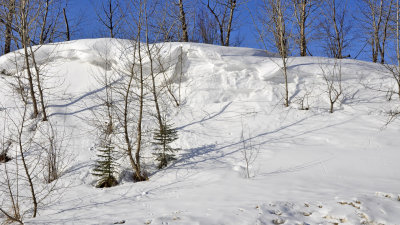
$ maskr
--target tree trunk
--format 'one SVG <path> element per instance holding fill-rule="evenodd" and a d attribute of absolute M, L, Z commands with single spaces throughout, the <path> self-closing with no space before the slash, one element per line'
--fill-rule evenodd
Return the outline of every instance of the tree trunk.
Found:
<path fill-rule="evenodd" d="M 182 27 L 182 41 L 184 42 L 188 42 L 189 40 L 187 28 L 186 18 L 185 16 L 185 12 L 183 6 L 183 0 L 179 0 L 180 19 L 180 20 Z"/>
<path fill-rule="evenodd" d="M 41 45 L 44 44 L 45 40 L 45 30 L 46 32 L 47 19 L 49 7 L 49 0 L 46 0 L 46 4 L 45 13 L 43 20 L 43 23 L 41 28 L 40 39 L 40 43 Z"/>
<path fill-rule="evenodd" d="M 305 19 L 302 19 L 300 29 L 300 55 L 303 56 L 307 56 L 307 46 L 305 30 L 305 21 L 306 23 Z M 304 18 L 303 16 L 305 15 L 303 15 L 302 18 Z"/>
<path fill-rule="evenodd" d="M 109 23 L 110 37 L 113 38 L 114 38 L 114 29 L 113 16 L 113 12 L 112 1 L 110 0 L 109 0 L 108 4 L 109 2 L 108 8 L 109 6 Z"/>
<path fill-rule="evenodd" d="M 224 46 L 230 46 L 230 36 L 232 28 L 232 24 L 234 13 L 236 6 L 236 0 L 230 0 L 229 3 L 230 9 L 230 13 L 229 17 L 228 26 L 226 32 L 226 37 L 225 41 Z"/>
<path fill-rule="evenodd" d="M 125 93 L 124 100 L 124 107 L 123 112 L 124 122 L 123 126 L 124 130 L 124 136 L 127 149 L 127 154 L 131 165 L 133 170 L 136 171 L 137 167 L 136 163 L 133 157 L 133 152 L 132 145 L 128 128 L 129 123 L 128 119 L 129 103 L 129 97 L 132 85 L 134 78 L 134 65 L 132 65 L 131 72 L 127 88 Z M 136 48 L 134 48 L 134 50 L 136 53 Z M 134 54 L 134 60 L 135 58 L 135 53 Z"/>
<path fill-rule="evenodd" d="M 288 107 L 289 105 L 289 101 L 288 84 L 288 76 L 287 71 L 286 58 L 282 58 L 283 62 L 284 66 L 283 65 L 284 71 L 285 87 L 285 107 Z"/>
<path fill-rule="evenodd" d="M 336 19 L 336 6 L 334 6 L 334 12 L 333 22 L 335 31 L 336 41 L 336 47 L 335 58 L 340 59 L 342 59 L 343 58 L 342 53 L 341 36 L 340 32 L 339 31 Z M 336 2 L 332 3 L 335 4 L 335 3 Z"/>
<path fill-rule="evenodd" d="M 65 21 L 66 29 L 66 40 L 69 41 L 70 41 L 70 32 L 68 20 L 66 15 L 66 11 L 64 7 L 63 9 L 64 21 Z"/>
<path fill-rule="evenodd" d="M 142 144 L 142 121 L 143 117 L 144 97 L 144 75 L 142 59 L 141 52 L 141 46 L 140 41 L 138 41 L 138 46 L 139 68 L 139 77 L 140 75 L 139 82 L 139 86 L 140 90 L 139 97 L 139 112 L 137 124 L 137 146 L 135 155 L 136 167 L 136 177 L 137 181 L 144 181 L 145 179 L 143 175 L 141 170 L 140 159 L 140 155 Z M 139 38 L 138 40 L 140 40 L 140 35 L 139 33 Z"/>
<path fill-rule="evenodd" d="M 43 89 L 41 85 L 40 74 L 40 70 L 38 66 L 35 58 L 35 54 L 32 48 L 32 46 L 30 46 L 30 50 L 33 63 L 34 69 L 35 67 L 36 76 L 37 88 L 39 92 L 39 96 L 42 110 L 43 118 L 43 119 L 41 120 L 46 121 L 48 120 L 47 116 L 46 109 L 44 102 L 44 98 Z"/>
<path fill-rule="evenodd" d="M 287 41 L 288 37 L 286 31 L 286 23 L 284 15 L 284 5 L 282 5 L 282 0 L 274 0 L 270 1 L 272 13 L 270 16 L 273 23 L 273 29 L 272 31 L 275 38 L 275 45 L 279 51 L 280 56 L 282 61 L 283 71 L 284 80 L 285 84 L 285 94 L 284 98 L 285 102 L 285 107 L 289 107 L 289 103 L 288 80 L 287 61 L 288 53 L 288 45 Z"/>
<path fill-rule="evenodd" d="M 21 32 L 21 37 L 24 50 L 24 55 L 26 67 L 28 78 L 30 94 L 32 102 L 33 108 L 33 118 L 36 118 L 38 115 L 38 111 L 37 102 L 34 89 L 32 73 L 30 67 L 29 56 L 28 49 L 28 45 L 30 45 L 30 40 L 28 34 L 28 29 L 27 22 L 28 24 L 27 17 L 28 17 L 27 13 L 26 4 L 26 0 L 22 0 L 21 17 L 21 21 L 22 25 Z"/>
<path fill-rule="evenodd" d="M 153 63 L 153 59 L 151 50 L 149 44 L 148 34 L 148 30 L 147 17 L 146 19 L 146 45 L 147 53 L 149 58 L 150 64 L 150 73 L 152 81 L 152 88 L 151 92 L 152 92 L 155 105 L 156 112 L 157 118 L 159 125 L 160 131 L 164 130 L 163 129 L 163 124 L 160 109 L 158 101 L 157 88 L 156 90 L 155 77 Z"/>
<path fill-rule="evenodd" d="M 386 43 L 388 35 L 388 31 L 390 28 L 389 29 L 390 23 L 389 25 L 392 16 L 392 12 L 393 0 L 391 0 L 389 4 L 389 7 L 387 13 L 385 17 L 385 20 L 383 29 L 383 33 L 382 42 L 380 48 L 381 60 L 381 64 L 384 64 L 385 62 L 385 53 Z"/>
<path fill-rule="evenodd" d="M 230 36 L 232 28 L 233 18 L 235 9 L 237 5 L 235 0 L 227 0 L 227 3 L 223 2 L 217 2 L 217 4 L 220 4 L 222 8 L 223 6 L 223 11 L 222 15 L 219 15 L 223 18 L 220 18 L 218 13 L 210 5 L 210 1 L 208 0 L 207 3 L 207 7 L 217 22 L 219 27 L 220 39 L 221 45 L 226 46 L 230 46 Z M 229 9 L 229 18 L 227 22 L 226 20 L 227 16 L 227 12 Z M 226 38 L 225 35 L 225 31 L 226 33 Z"/>
<path fill-rule="evenodd" d="M 6 22 L 5 27 L 5 37 L 4 54 L 5 54 L 9 53 L 11 50 L 12 32 L 12 28 L 13 20 L 15 12 L 15 0 L 10 0 L 8 6 L 8 10 Z"/>
<path fill-rule="evenodd" d="M 24 149 L 23 151 L 22 134 L 24 129 L 25 123 L 26 106 L 24 106 L 24 110 L 22 122 L 19 132 L 18 137 L 18 141 L 20 154 L 24 169 L 30 189 L 33 206 L 33 216 L 31 217 L 35 218 L 37 214 L 38 206 L 38 204 L 34 187 L 32 178 L 28 168 L 27 164 L 25 160 Z"/>
<path fill-rule="evenodd" d="M 397 77 L 395 77 L 397 81 L 398 87 L 398 94 L 400 100 L 400 42 L 399 37 L 400 39 L 400 33 L 399 29 L 400 23 L 399 24 L 400 15 L 399 0 L 397 0 L 396 7 L 396 43 L 397 63 Z M 394 76 L 396 76 L 395 74 Z"/>
<path fill-rule="evenodd" d="M 300 56 L 306 56 L 307 54 L 307 50 L 306 31 L 306 21 L 308 16 L 307 13 L 308 7 L 311 7 L 312 2 L 311 4 L 308 0 L 300 0 L 302 1 L 296 0 L 292 0 L 294 5 L 294 13 L 297 21 L 297 25 L 299 26 L 300 35 L 299 40 L 300 52 Z"/>

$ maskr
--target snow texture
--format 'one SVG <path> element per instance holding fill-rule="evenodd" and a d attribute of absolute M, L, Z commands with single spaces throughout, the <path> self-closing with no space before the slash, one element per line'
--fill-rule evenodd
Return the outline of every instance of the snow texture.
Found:
<path fill-rule="evenodd" d="M 67 150 L 71 159 L 59 183 L 69 187 L 62 190 L 60 198 L 40 209 L 38 218 L 26 220 L 26 224 L 113 224 L 117 223 L 134 224 L 204 224 L 208 225 L 239 224 L 400 224 L 400 121 L 396 120 L 386 126 L 389 110 L 399 107 L 399 100 L 395 95 L 393 101 L 387 101 L 387 90 L 394 86 L 394 81 L 382 65 L 347 59 L 341 60 L 343 88 L 344 92 L 342 102 L 335 105 L 335 112 L 330 114 L 326 84 L 321 70 L 334 65 L 335 59 L 308 57 L 293 57 L 288 60 L 290 107 L 283 107 L 284 82 L 280 67 L 280 58 L 261 50 L 218 46 L 190 43 L 171 43 L 160 45 L 164 62 L 169 65 L 167 72 L 178 96 L 178 85 L 181 80 L 181 106 L 173 108 L 170 117 L 178 130 L 179 138 L 175 145 L 181 149 L 175 162 L 162 170 L 155 170 L 149 162 L 150 181 L 135 183 L 128 178 L 128 163 L 120 172 L 120 185 L 107 189 L 94 188 L 95 177 L 91 174 L 96 154 L 93 148 L 97 131 L 87 123 L 99 105 L 94 99 L 105 90 L 94 79 L 94 74 L 107 70 L 115 76 L 119 74 L 113 71 L 123 70 L 124 57 L 129 41 L 112 39 L 90 39 L 43 46 L 37 50 L 37 57 L 41 63 L 47 62 L 47 87 L 52 86 L 46 93 L 49 117 L 71 134 Z M 252 145 L 257 154 L 250 166 L 250 179 L 245 178 L 246 168 L 243 152 L 243 142 Z M 15 72 L 15 59 L 19 53 L 11 53 L 0 57 L 0 68 L 10 74 Z M 15 96 L 7 88 L 2 87 L 0 100 L 2 111 L 15 107 Z M 300 110 L 299 100 L 307 94 L 309 110 Z M 1 74 L 0 85 L 4 87 L 9 76 Z M 102 58 L 106 53 L 112 58 L 107 65 Z M 151 150 L 144 154 L 151 158 Z"/>

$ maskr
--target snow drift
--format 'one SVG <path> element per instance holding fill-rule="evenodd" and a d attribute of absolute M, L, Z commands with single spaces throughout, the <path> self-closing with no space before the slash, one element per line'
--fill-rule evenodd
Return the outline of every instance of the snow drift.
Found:
<path fill-rule="evenodd" d="M 179 132 L 179 138 L 175 145 L 181 148 L 176 161 L 161 171 L 153 169 L 150 143 L 143 154 L 150 174 L 150 181 L 134 183 L 125 176 L 124 159 L 121 160 L 120 185 L 109 189 L 96 189 L 91 171 L 97 153 L 92 149 L 96 142 L 97 130 L 88 123 L 100 106 L 96 100 L 105 89 L 96 80 L 96 74 L 106 71 L 117 77 L 128 57 L 130 42 L 126 40 L 106 39 L 92 39 L 42 46 L 36 52 L 40 63 L 46 64 L 46 104 L 50 117 L 69 134 L 68 153 L 70 160 L 59 182 L 66 187 L 61 192 L 61 197 L 41 209 L 39 217 L 25 221 L 28 224 L 112 224 L 118 222 L 129 224 L 341 224 L 400 224 L 400 150 L 400 121 L 395 121 L 386 126 L 389 110 L 399 107 L 399 98 L 387 101 L 387 92 L 395 83 L 382 65 L 347 59 L 341 61 L 343 95 L 333 114 L 329 113 L 329 105 L 326 83 L 322 70 L 338 63 L 335 59 L 311 57 L 292 57 L 288 60 L 290 107 L 283 107 L 284 80 L 280 69 L 281 59 L 261 50 L 188 43 L 173 43 L 159 44 L 159 49 L 169 82 L 181 104 L 170 108 L 169 116 Z M 13 110 L 17 96 L 11 93 L 6 84 L 15 70 L 15 64 L 22 60 L 16 52 L 0 57 L 1 80 L 1 110 Z M 243 146 L 250 146 L 255 155 L 249 166 L 250 179 L 246 179 L 246 164 Z M 309 110 L 300 110 L 302 100 Z M 110 64 L 103 63 L 105 54 L 109 58 Z M 147 121 L 146 126 L 151 127 L 151 121 Z"/>

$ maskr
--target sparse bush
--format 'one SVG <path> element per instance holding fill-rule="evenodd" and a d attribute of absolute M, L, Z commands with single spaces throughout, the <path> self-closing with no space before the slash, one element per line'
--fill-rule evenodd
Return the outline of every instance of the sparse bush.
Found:
<path fill-rule="evenodd" d="M 44 154 L 44 178 L 47 183 L 50 183 L 58 179 L 62 174 L 65 168 L 69 161 L 66 152 L 67 145 L 66 140 L 66 136 L 65 132 L 61 132 L 51 123 L 51 119 L 49 121 L 43 124 L 39 129 L 40 135 L 44 139 L 38 143 L 37 143 L 43 152 Z"/>
<path fill-rule="evenodd" d="M 309 100 L 311 93 L 312 95 L 312 90 L 310 90 L 306 88 L 305 89 L 305 90 L 303 94 L 296 98 L 296 103 L 298 103 L 300 107 L 300 110 L 309 110 L 310 108 Z"/>
<path fill-rule="evenodd" d="M 324 80 L 326 84 L 326 93 L 328 94 L 330 105 L 330 113 L 334 113 L 334 105 L 339 101 L 341 101 L 341 97 L 343 93 L 342 84 L 342 71 L 340 59 L 335 59 L 335 62 L 332 68 L 330 65 L 324 66 L 320 66 Z"/>
<path fill-rule="evenodd" d="M 246 178 L 250 178 L 251 177 L 250 172 L 250 168 L 257 158 L 259 151 L 253 144 L 252 141 L 253 138 L 250 131 L 248 131 L 248 137 L 245 137 L 243 121 L 242 119 L 241 123 L 242 127 L 241 134 L 241 139 L 242 147 L 241 151 L 245 164 L 245 172 L 246 172 L 245 176 Z"/>

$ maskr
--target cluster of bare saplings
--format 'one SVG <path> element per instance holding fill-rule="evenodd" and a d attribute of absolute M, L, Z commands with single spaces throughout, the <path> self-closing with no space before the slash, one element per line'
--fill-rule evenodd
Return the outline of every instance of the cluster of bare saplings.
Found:
<path fill-rule="evenodd" d="M 0 211 L 0 218 L 6 222 L 22 223 L 27 216 L 36 217 L 45 204 L 53 204 L 65 184 L 59 184 L 60 177 L 64 174 L 68 159 L 68 134 L 58 126 L 55 118 L 47 112 L 49 108 L 47 104 L 55 80 L 49 81 L 52 76 L 47 69 L 52 66 L 53 57 L 40 55 L 41 45 L 61 38 L 64 32 L 58 31 L 60 22 L 65 22 L 67 29 L 65 39 L 69 39 L 69 27 L 64 8 L 62 9 L 64 20 L 57 21 L 57 17 L 50 17 L 60 5 L 52 5 L 53 1 L 23 1 L 2 2 L 9 9 L 5 22 L 11 29 L 10 33 L 12 44 L 23 49 L 7 53 L 9 66 L 1 71 L 10 95 L 16 101 L 7 101 L 1 108 L 1 144 L 0 159 L 1 167 L 0 194 L 1 198 Z M 95 186 L 102 188 L 117 185 L 118 181 L 115 177 L 117 166 L 117 155 L 121 155 L 130 163 L 132 178 L 136 182 L 148 180 L 148 175 L 143 166 L 141 154 L 144 148 L 145 135 L 153 138 L 155 160 L 159 169 L 166 167 L 175 159 L 173 152 L 177 150 L 169 145 L 177 139 L 177 132 L 168 121 L 168 108 L 180 106 L 180 100 L 166 71 L 170 69 L 160 54 L 161 45 L 151 45 L 150 38 L 152 36 L 149 21 L 153 12 L 146 1 L 139 2 L 135 1 L 130 5 L 130 15 L 133 25 L 130 30 L 131 36 L 129 44 L 125 41 L 121 51 L 120 65 L 116 66 L 111 58 L 110 49 L 98 51 L 103 60 L 104 67 L 95 75 L 96 79 L 105 89 L 96 99 L 101 103 L 99 109 L 94 112 L 92 123 L 99 131 L 97 148 L 99 158 L 91 173 L 99 178 Z M 152 133 L 144 130 L 144 120 L 154 120 L 156 125 Z M 179 57 L 182 64 L 182 52 Z M 40 33 L 35 29 L 41 28 Z M 40 42 L 35 41 L 39 36 Z"/>
<path fill-rule="evenodd" d="M 241 18 L 247 9 L 260 42 L 264 45 L 266 50 L 275 51 L 280 56 L 274 59 L 281 69 L 284 79 L 284 106 L 290 105 L 288 85 L 290 58 L 299 52 L 300 56 L 312 55 L 309 45 L 318 39 L 323 42 L 326 55 L 335 59 L 335 63 L 329 67 L 321 66 L 321 72 L 325 81 L 330 102 L 330 112 L 334 111 L 334 106 L 341 98 L 343 92 L 341 84 L 341 62 L 352 40 L 348 1 L 330 0 L 267 0 L 257 1 L 257 10 L 251 10 L 246 0 L 177 0 L 173 1 L 151 0 L 104 0 L 96 2 L 95 9 L 99 24 L 99 37 L 123 38 L 131 40 L 129 45 L 120 49 L 124 56 L 122 65 L 115 66 L 108 49 L 99 53 L 104 60 L 104 70 L 95 75 L 98 81 L 104 88 L 104 94 L 97 98 L 102 107 L 95 112 L 93 123 L 99 130 L 97 149 L 99 158 L 91 174 L 99 177 L 96 187 L 110 187 L 118 184 L 115 174 L 119 167 L 117 155 L 122 155 L 129 162 L 133 181 L 144 181 L 149 179 L 141 157 L 145 145 L 144 141 L 150 135 L 156 148 L 155 158 L 160 169 L 166 167 L 174 158 L 175 149 L 169 145 L 178 138 L 176 131 L 169 122 L 168 115 L 171 108 L 180 106 L 181 100 L 179 82 L 173 83 L 167 72 L 169 68 L 160 51 L 164 43 L 174 41 L 238 46 L 241 42 L 240 35 L 231 36 L 239 30 Z M 37 54 L 43 44 L 60 42 L 82 37 L 80 33 L 84 28 L 79 18 L 68 18 L 69 7 L 66 0 L 1 0 L 0 5 L 0 41 L 2 54 L 12 55 L 13 70 L 0 69 L 0 76 L 4 77 L 15 101 L 13 107 L 0 105 L 1 120 L 0 139 L 0 177 L 0 220 L 21 223 L 28 217 L 36 217 L 43 206 L 54 202 L 63 186 L 58 181 L 63 174 L 67 161 L 67 134 L 54 123 L 46 104 L 52 85 L 48 80 L 52 75 L 47 70 L 52 60 L 40 58 Z M 395 54 L 397 66 L 385 65 L 398 86 L 395 92 L 400 96 L 399 0 L 357 0 L 362 12 L 358 19 L 365 32 L 365 45 L 371 47 L 372 61 L 384 64 L 386 55 Z M 144 130 L 144 121 L 154 120 L 154 128 L 152 133 Z M 396 53 L 386 54 L 388 42 L 395 43 Z M 251 152 L 244 152 L 247 164 L 254 158 Z M 175 61 L 182 63 L 182 51 Z M 308 91 L 302 101 L 302 108 L 308 109 L 304 104 Z M 182 64 L 179 70 L 182 75 Z"/>

